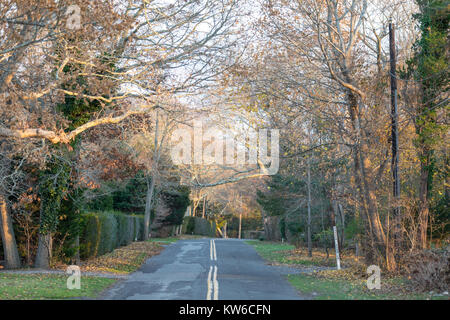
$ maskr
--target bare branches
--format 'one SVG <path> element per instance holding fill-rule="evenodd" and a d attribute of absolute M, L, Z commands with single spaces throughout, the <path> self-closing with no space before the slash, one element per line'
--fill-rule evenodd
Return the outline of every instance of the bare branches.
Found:
<path fill-rule="evenodd" d="M 23 139 L 28 138 L 42 138 L 48 140 L 54 144 L 61 143 L 68 143 L 72 140 L 78 135 L 87 130 L 94 127 L 105 124 L 116 124 L 133 115 L 140 114 L 146 112 L 146 108 L 142 105 L 141 108 L 137 110 L 130 110 L 121 115 L 117 116 L 113 116 L 101 118 L 90 121 L 85 124 L 80 126 L 66 134 L 67 133 L 61 132 L 57 133 L 57 132 L 40 129 L 39 128 L 33 129 L 12 129 L 4 128 L 0 127 L 0 137 L 11 137 Z"/>
<path fill-rule="evenodd" d="M 0 136 L 4 137 L 24 139 L 27 138 L 43 138 L 48 140 L 54 143 L 58 143 L 66 140 L 61 138 L 61 136 L 56 133 L 52 131 L 45 130 L 39 129 L 24 129 L 22 130 L 18 129 L 0 128 Z"/>

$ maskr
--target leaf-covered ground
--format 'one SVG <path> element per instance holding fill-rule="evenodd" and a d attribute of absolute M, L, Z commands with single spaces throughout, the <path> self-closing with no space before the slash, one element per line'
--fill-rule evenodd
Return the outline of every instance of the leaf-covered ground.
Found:
<path fill-rule="evenodd" d="M 107 254 L 82 262 L 80 268 L 82 272 L 107 272 L 121 274 L 127 274 L 135 271 L 140 268 L 143 263 L 149 258 L 160 253 L 165 248 L 157 242 L 134 242 L 129 245 L 118 248 Z"/>
<path fill-rule="evenodd" d="M 312 299 L 325 300 L 332 299 L 337 300 L 398 299 L 448 299 L 450 296 L 437 293 L 428 293 L 414 292 L 408 280 L 401 276 L 381 273 L 381 289 L 368 290 L 367 285 L 367 279 L 366 266 L 353 255 L 345 252 L 341 262 L 342 270 L 335 270 L 336 263 L 334 254 L 331 248 L 328 260 L 325 252 L 318 250 L 313 250 L 313 257 L 308 257 L 307 250 L 303 248 L 297 249 L 293 246 L 285 243 L 261 241 L 248 241 L 247 243 L 252 245 L 261 257 L 268 261 L 268 263 L 276 265 L 287 265 L 301 269 L 301 273 L 288 275 L 288 281 L 304 295 L 308 296 Z"/>

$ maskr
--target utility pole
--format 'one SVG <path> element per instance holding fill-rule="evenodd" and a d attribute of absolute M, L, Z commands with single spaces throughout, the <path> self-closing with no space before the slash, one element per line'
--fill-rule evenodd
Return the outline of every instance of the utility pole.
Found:
<path fill-rule="evenodd" d="M 392 153 L 391 168 L 393 176 L 393 190 L 394 206 L 393 210 L 394 224 L 394 236 L 397 249 L 401 242 L 401 219 L 399 203 L 400 199 L 400 183 L 398 171 L 399 157 L 398 128 L 398 118 L 397 95 L 396 61 L 395 34 L 395 29 L 393 23 L 389 22 L 389 36 L 390 58 L 390 71 L 391 93 L 391 104 L 392 140 Z"/>

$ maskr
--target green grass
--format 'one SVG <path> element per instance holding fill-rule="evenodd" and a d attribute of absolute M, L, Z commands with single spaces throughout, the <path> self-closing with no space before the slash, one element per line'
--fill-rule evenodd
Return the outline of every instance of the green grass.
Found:
<path fill-rule="evenodd" d="M 147 241 L 154 242 L 161 244 L 170 244 L 178 241 L 181 238 L 173 237 L 169 237 L 165 238 L 152 238 Z"/>
<path fill-rule="evenodd" d="M 179 241 L 177 240 L 196 239 L 201 239 L 207 237 L 205 236 L 181 234 L 183 235 L 175 236 L 177 237 L 173 236 L 164 238 L 151 238 L 148 240 L 146 241 L 153 242 L 164 245 L 173 243 Z"/>
<path fill-rule="evenodd" d="M 67 289 L 67 282 L 68 276 L 51 274 L 41 274 L 37 275 L 29 274 L 6 274 L 0 274 L 0 300 L 34 300 L 57 299 L 67 299 L 84 297 L 89 298 L 94 298 L 102 291 L 116 282 L 116 279 L 103 278 L 99 277 L 81 277 L 81 289 Z"/>
<path fill-rule="evenodd" d="M 300 256 L 291 255 L 290 252 L 295 249 L 295 246 L 287 243 L 272 242 L 264 241 L 249 240 L 245 243 L 252 245 L 260 256 L 264 259 L 268 261 L 283 264 L 289 264 L 309 266 L 335 266 L 335 261 L 331 259 L 326 261 L 323 259 L 312 259 Z"/>
<path fill-rule="evenodd" d="M 383 282 L 380 290 L 375 289 L 371 290 L 367 289 L 365 280 L 352 281 L 337 279 L 332 279 L 322 278 L 306 274 L 298 274 L 294 275 L 288 275 L 288 281 L 301 293 L 307 295 L 316 300 L 421 300 L 430 299 L 435 300 L 448 298 L 444 296 L 432 296 L 426 293 L 396 292 L 390 292 L 387 290 L 383 289 Z M 383 280 L 385 281 L 392 282 L 397 282 L 401 280 L 397 279 Z"/>
<path fill-rule="evenodd" d="M 376 289 L 372 290 L 367 289 L 366 280 L 364 277 L 355 277 L 350 269 L 346 270 L 337 270 L 319 271 L 315 273 L 305 273 L 288 275 L 289 282 L 303 295 L 307 296 L 312 299 L 319 300 L 400 300 L 448 299 L 448 296 L 434 296 L 424 293 L 411 292 L 406 284 L 406 280 L 400 277 L 382 278 L 380 291 Z M 313 258 L 307 257 L 306 251 L 294 250 L 295 246 L 285 243 L 262 241 L 256 241 L 252 240 L 246 242 L 254 247 L 258 254 L 264 259 L 271 262 L 290 265 L 321 266 L 335 266 L 335 262 L 333 258 L 327 259 L 319 252 L 313 253 Z"/>
<path fill-rule="evenodd" d="M 250 240 L 245 243 L 252 245 L 260 256 L 265 259 L 272 262 L 277 262 L 282 263 L 285 259 L 287 251 L 294 250 L 295 246 L 288 244 L 284 243 L 268 242 L 262 241 Z"/>

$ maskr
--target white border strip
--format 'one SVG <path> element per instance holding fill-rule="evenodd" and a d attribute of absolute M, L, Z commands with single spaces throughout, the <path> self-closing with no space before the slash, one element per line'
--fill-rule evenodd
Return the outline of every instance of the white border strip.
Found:
<path fill-rule="evenodd" d="M 216 249 L 215 240 L 212 240 L 213 248 L 213 260 L 216 261 L 217 261 L 217 254 Z"/>

